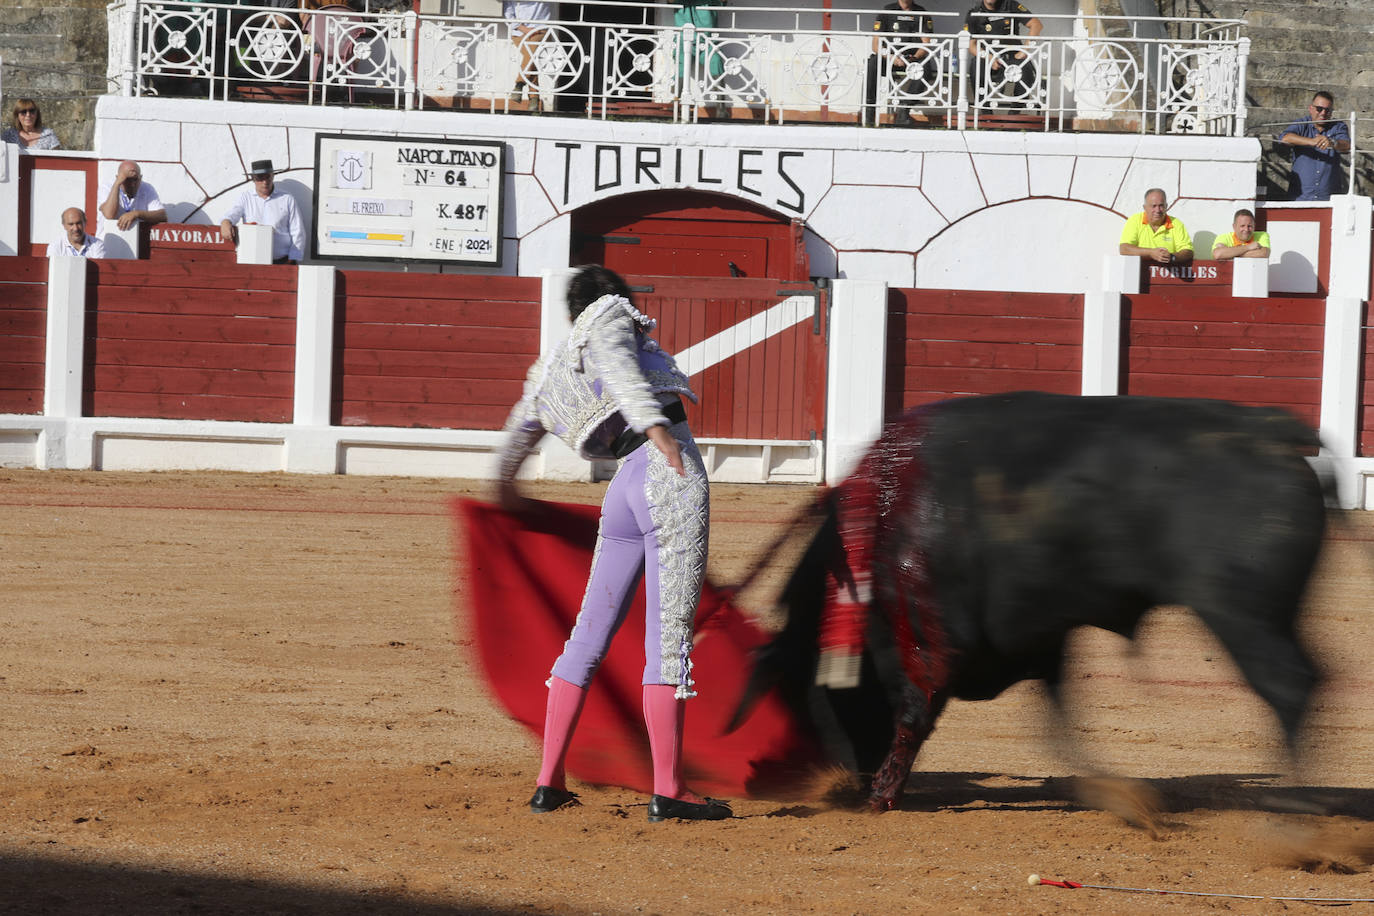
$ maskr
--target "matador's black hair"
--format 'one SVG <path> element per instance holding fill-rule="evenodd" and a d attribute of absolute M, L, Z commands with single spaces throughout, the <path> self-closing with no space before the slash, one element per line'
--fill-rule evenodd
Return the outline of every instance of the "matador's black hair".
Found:
<path fill-rule="evenodd" d="M 632 294 L 625 280 L 615 272 L 603 266 L 594 264 L 581 267 L 569 282 L 567 292 L 567 301 L 570 318 L 575 321 L 590 304 L 606 294 L 615 294 L 633 302 Z"/>

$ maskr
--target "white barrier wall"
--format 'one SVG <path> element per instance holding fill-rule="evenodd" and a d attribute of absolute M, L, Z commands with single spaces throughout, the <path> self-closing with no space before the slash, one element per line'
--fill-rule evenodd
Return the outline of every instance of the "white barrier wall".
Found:
<path fill-rule="evenodd" d="M 311 220 L 315 135 L 342 132 L 495 140 L 506 144 L 504 265 L 484 272 L 533 276 L 568 264 L 570 217 L 587 204 L 641 192 L 688 189 L 736 198 L 807 225 L 814 275 L 911 286 L 1074 293 L 1097 288 L 1100 258 L 1115 250 L 1122 220 L 1141 209 L 1145 190 L 1160 186 L 1194 234 L 1227 230 L 1236 207 L 1253 206 L 1259 147 L 1255 139 L 1196 136 L 1149 137 L 1132 134 L 1054 134 L 1032 131 L 877 130 L 836 126 L 690 125 L 417 111 L 105 96 L 98 101 L 96 145 L 104 181 L 122 158 L 137 159 L 167 205 L 170 222 L 218 223 L 246 182 L 251 160 L 271 157 L 280 170 L 278 186 L 295 197 L 307 221 Z"/>
<path fill-rule="evenodd" d="M 14 255 L 18 253 L 19 235 L 18 213 L 19 205 L 19 148 L 16 144 L 0 143 L 0 256 Z"/>
<path fill-rule="evenodd" d="M 125 470 L 195 469 L 491 477 L 501 433 L 491 431 L 328 426 L 332 372 L 335 270 L 327 266 L 300 267 L 293 423 L 281 424 L 81 417 L 86 260 L 78 258 L 50 258 L 44 416 L 0 415 L 0 466 Z M 810 444 L 810 472 L 772 462 L 764 444 L 751 462 L 723 461 L 713 468 L 713 480 L 751 482 L 773 480 L 839 482 L 879 431 L 883 417 L 887 285 L 871 281 L 836 281 L 830 323 L 826 441 Z M 1327 299 L 1320 423 L 1325 448 L 1317 462 L 1328 466 L 1337 478 L 1342 506 L 1374 508 L 1374 458 L 1356 457 L 1361 392 L 1363 300 L 1336 296 Z M 1081 393 L 1088 395 L 1118 394 L 1122 296 L 1119 291 L 1097 290 L 1085 296 Z M 548 436 L 523 472 L 531 478 L 586 480 L 598 472 Z M 556 270 L 545 272 L 540 350 L 546 350 L 568 329 L 563 297 L 568 271 Z M 739 444 L 702 442 L 709 447 Z"/>

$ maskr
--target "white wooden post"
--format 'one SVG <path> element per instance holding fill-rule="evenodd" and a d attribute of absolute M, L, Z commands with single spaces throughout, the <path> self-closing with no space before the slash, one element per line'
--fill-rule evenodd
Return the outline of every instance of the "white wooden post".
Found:
<path fill-rule="evenodd" d="M 1121 310 L 1121 293 L 1113 291 L 1098 292 L 1091 291 L 1084 294 L 1081 393 L 1086 396 L 1115 395 L 1120 393 Z"/>
<path fill-rule="evenodd" d="M 45 361 L 44 398 L 44 415 L 50 417 L 79 418 L 82 411 L 86 284 L 87 260 L 82 257 L 61 256 L 49 258 Z"/>
<path fill-rule="evenodd" d="M 826 406 L 826 443 L 824 453 L 824 481 L 833 485 L 844 479 L 881 432 L 884 415 L 886 355 L 887 284 L 879 281 L 857 280 L 834 280 L 832 287 L 832 306 L 830 311 Z"/>
<path fill-rule="evenodd" d="M 1233 273 L 1232 296 L 1236 298 L 1266 298 L 1269 294 L 1269 271 L 1270 263 L 1267 258 L 1245 258 L 1240 257 L 1233 259 Z"/>
<path fill-rule="evenodd" d="M 241 224 L 238 228 L 237 264 L 270 265 L 273 261 L 272 254 L 273 230 L 271 226 L 258 224 Z"/>
<path fill-rule="evenodd" d="M 1358 419 L 1361 408 L 1362 334 L 1363 302 L 1355 297 L 1333 297 L 1326 299 L 1320 416 L 1320 428 L 1323 455 L 1336 459 L 1339 498 L 1342 508 L 1357 508 L 1360 498 L 1357 475 L 1342 470 L 1358 452 Z"/>
<path fill-rule="evenodd" d="M 1139 294 L 1141 283 L 1141 259 L 1136 256 L 1128 256 L 1117 254 L 1104 255 L 1102 290 L 1109 292 L 1132 294 Z"/>
<path fill-rule="evenodd" d="M 330 425 L 333 364 L 332 363 L 336 269 L 331 266 L 298 266 L 295 367 L 293 423 L 297 425 L 326 426 Z"/>

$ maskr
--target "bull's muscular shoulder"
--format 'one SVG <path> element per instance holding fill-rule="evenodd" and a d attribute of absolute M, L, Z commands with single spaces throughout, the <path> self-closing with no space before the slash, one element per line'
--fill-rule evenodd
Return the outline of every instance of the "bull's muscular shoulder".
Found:
<path fill-rule="evenodd" d="M 916 410 L 925 413 L 926 443 L 1002 453 L 1015 461 L 1033 460 L 1038 453 L 1057 455 L 1107 440 L 1119 447 L 1147 447 L 1157 441 L 1185 454 L 1190 448 L 1214 447 L 1218 443 L 1249 443 L 1250 447 L 1310 449 L 1319 445 L 1317 434 L 1294 415 L 1279 408 L 1245 406 L 1219 400 L 1128 396 L 1086 397 L 1035 392 L 1016 392 L 950 400 Z"/>
<path fill-rule="evenodd" d="M 1035 541 L 1060 528 L 1082 532 L 1082 520 L 1105 510 L 1140 518 L 1164 516 L 1199 499 L 1209 501 L 1223 491 L 1269 491 L 1301 480 L 1305 490 L 1315 477 L 1302 455 L 1316 453 L 1317 435 L 1289 412 L 1211 400 L 1138 397 L 1082 397 L 1032 392 L 1019 392 L 952 400 L 929 406 L 907 433 L 915 437 L 926 488 L 949 527 L 930 531 L 930 537 L 948 537 L 974 520 L 985 536 L 995 528 L 1000 540 Z M 899 443 L 894 453 L 907 452 Z"/>

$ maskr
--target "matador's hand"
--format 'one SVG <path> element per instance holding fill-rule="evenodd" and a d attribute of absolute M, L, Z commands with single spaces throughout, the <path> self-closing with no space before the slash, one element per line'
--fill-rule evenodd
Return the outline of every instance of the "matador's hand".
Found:
<path fill-rule="evenodd" d="M 679 476 L 686 476 L 680 448 L 677 442 L 670 434 L 667 427 L 655 425 L 649 428 L 646 432 L 648 438 L 665 456 L 670 467 L 674 469 Z"/>

